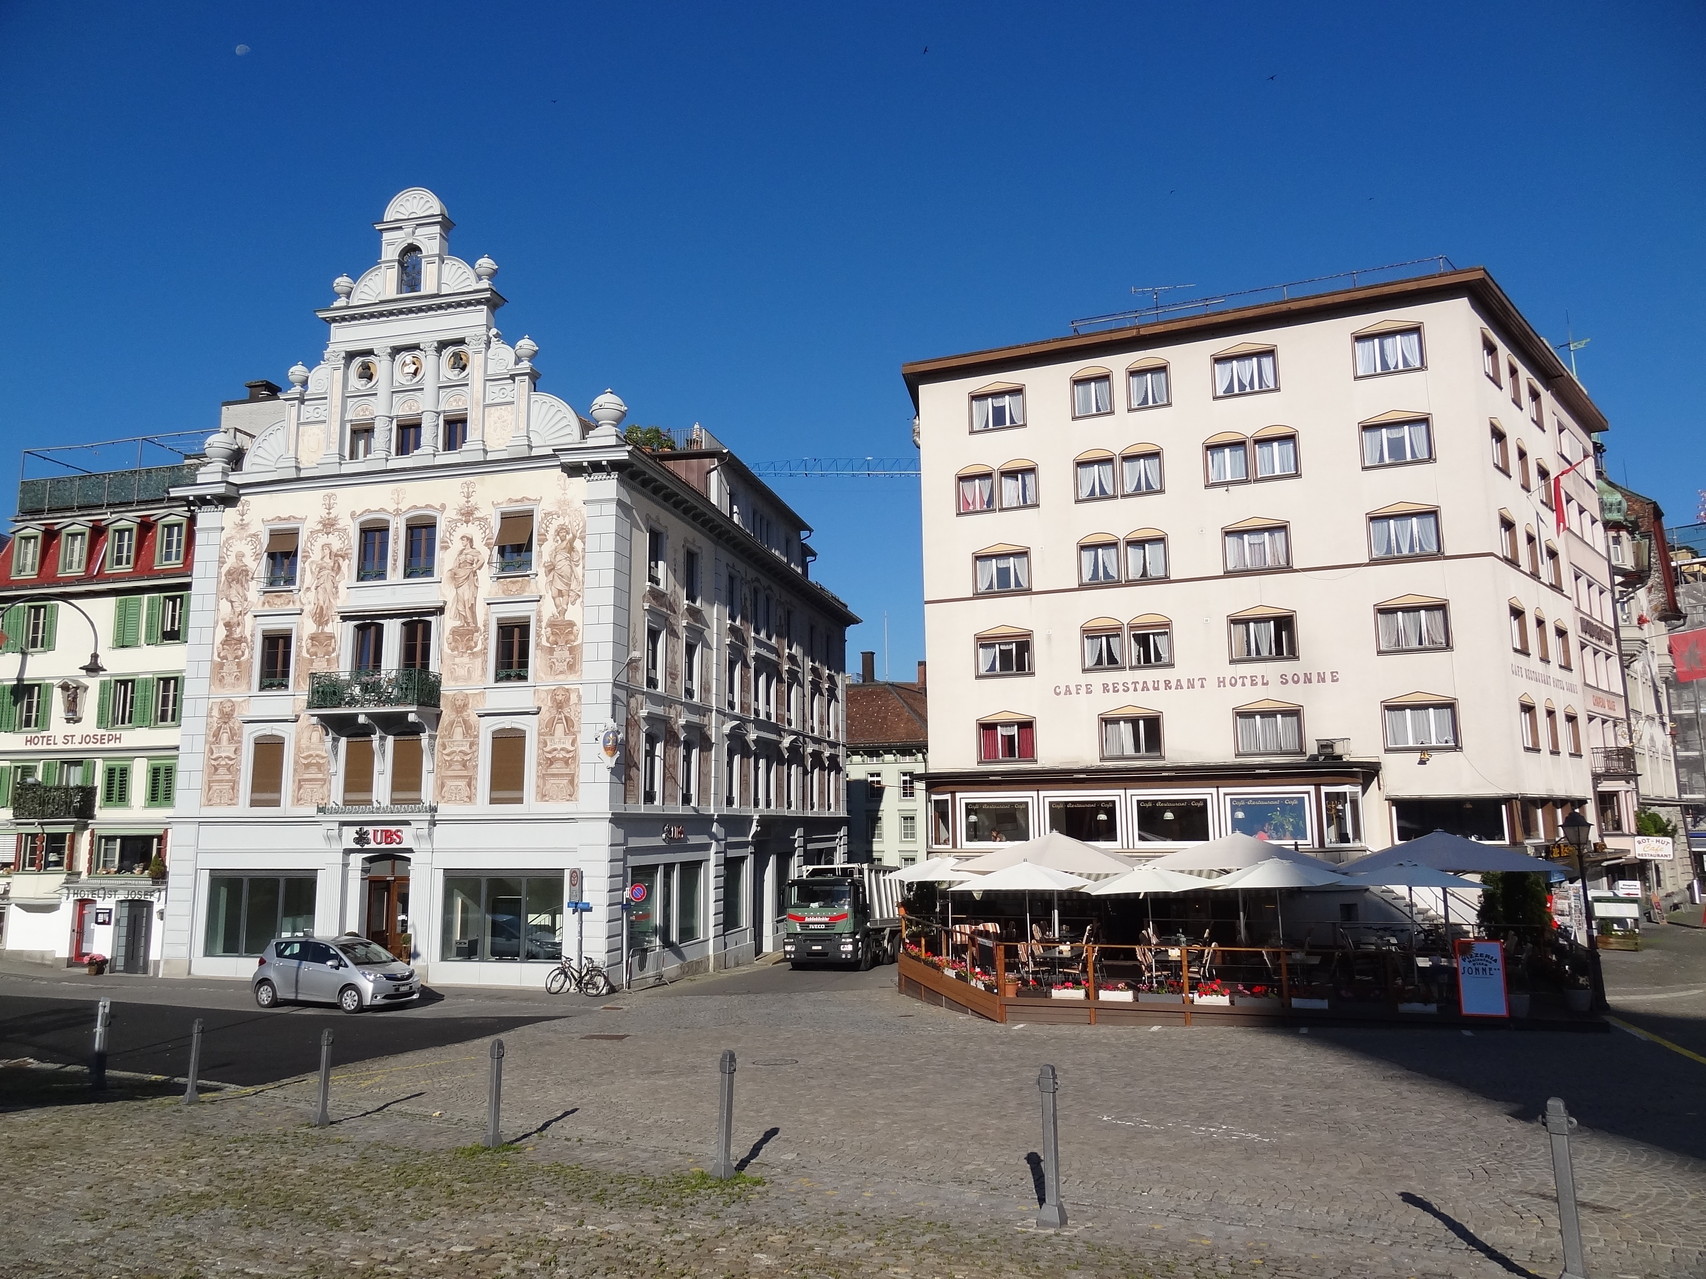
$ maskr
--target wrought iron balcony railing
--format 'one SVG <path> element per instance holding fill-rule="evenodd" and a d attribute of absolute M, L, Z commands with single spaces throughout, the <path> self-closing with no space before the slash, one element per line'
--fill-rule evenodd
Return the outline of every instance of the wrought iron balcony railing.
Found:
<path fill-rule="evenodd" d="M 416 706 L 437 708 L 440 704 L 440 675 L 436 672 L 420 669 L 400 669 L 388 671 L 318 672 L 310 676 L 308 709 L 349 709 Z"/>
<path fill-rule="evenodd" d="M 1593 758 L 1592 773 L 1597 776 L 1636 776 L 1637 770 L 1634 747 L 1620 746 L 1607 748 L 1593 747 Z"/>
<path fill-rule="evenodd" d="M 85 821 L 94 819 L 97 787 L 77 785 L 49 785 L 27 782 L 18 785 L 13 796 L 12 807 L 15 820 L 46 821 Z"/>

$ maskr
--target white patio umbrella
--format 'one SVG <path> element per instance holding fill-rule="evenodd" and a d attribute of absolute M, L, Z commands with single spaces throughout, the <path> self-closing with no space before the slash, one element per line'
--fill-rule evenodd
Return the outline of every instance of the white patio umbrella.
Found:
<path fill-rule="evenodd" d="M 1176 871 L 1211 870 L 1231 871 L 1254 866 L 1263 861 L 1276 859 L 1324 869 L 1332 869 L 1327 863 L 1281 844 L 1240 833 L 1233 833 L 1201 844 L 1159 857 L 1147 864 L 1153 868 Z"/>
<path fill-rule="evenodd" d="M 1286 889 L 1334 885 L 1339 886 L 1362 887 L 1351 882 L 1348 877 L 1324 865 L 1309 865 L 1275 856 L 1223 877 L 1209 885 L 1215 890 L 1272 889 L 1276 891 L 1276 910 L 1281 940 L 1283 944 L 1283 914 L 1278 893 Z"/>
<path fill-rule="evenodd" d="M 1149 895 L 1157 893 L 1178 893 L 1206 888 L 1210 883 L 1196 876 L 1157 868 L 1152 865 L 1142 865 L 1114 878 L 1097 883 L 1085 890 L 1088 895 L 1096 896 Z M 1153 904 L 1149 903 L 1149 926 L 1153 929 Z"/>
<path fill-rule="evenodd" d="M 959 867 L 959 859 L 953 857 L 929 858 L 923 862 L 892 872 L 886 877 L 902 884 L 927 883 L 956 883 L 977 877 Z M 948 897 L 948 937 L 953 937 L 953 899 Z"/>
<path fill-rule="evenodd" d="M 1415 923 L 1413 889 L 1417 887 L 1437 888 L 1442 890 L 1445 925 L 1449 937 L 1450 890 L 1481 890 L 1483 885 L 1425 864 L 1409 861 L 1391 861 L 1365 869 L 1361 868 L 1370 858 L 1365 858 L 1360 862 L 1352 864 L 1345 869 L 1352 878 L 1386 887 L 1405 887 L 1409 892 L 1411 918 Z"/>
<path fill-rule="evenodd" d="M 1025 940 L 1029 942 L 1031 934 L 1029 895 L 1031 891 L 1048 891 L 1055 894 L 1057 904 L 1059 891 L 1076 891 L 1084 888 L 1091 882 L 1080 876 L 1029 862 L 1022 862 L 949 887 L 950 894 L 963 892 L 1020 891 L 1025 892 L 1025 913 L 1026 917 Z"/>
<path fill-rule="evenodd" d="M 1023 862 L 1086 877 L 1104 877 L 1122 874 L 1132 868 L 1131 862 L 1115 854 L 1058 832 L 1051 831 L 1034 839 L 1010 844 L 960 863 L 963 868 L 980 873 L 994 872 Z"/>
<path fill-rule="evenodd" d="M 1431 867 L 1437 870 L 1459 873 L 1518 872 L 1552 875 L 1559 870 L 1553 863 L 1518 852 L 1507 846 L 1480 842 L 1438 830 L 1429 834 L 1370 854 L 1347 865 L 1345 869 L 1348 874 L 1364 876 L 1376 869 L 1401 862 Z"/>

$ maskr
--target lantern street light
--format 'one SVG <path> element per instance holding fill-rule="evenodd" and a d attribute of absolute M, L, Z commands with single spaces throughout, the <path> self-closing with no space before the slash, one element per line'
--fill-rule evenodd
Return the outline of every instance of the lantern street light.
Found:
<path fill-rule="evenodd" d="M 1591 843 L 1591 826 L 1577 808 L 1562 821 L 1563 836 L 1574 852 L 1580 890 L 1582 894 L 1589 955 L 1593 1007 L 1595 1011 L 1606 1011 L 1607 1003 L 1597 937 L 1597 926 L 1585 873 L 1585 855 Z"/>

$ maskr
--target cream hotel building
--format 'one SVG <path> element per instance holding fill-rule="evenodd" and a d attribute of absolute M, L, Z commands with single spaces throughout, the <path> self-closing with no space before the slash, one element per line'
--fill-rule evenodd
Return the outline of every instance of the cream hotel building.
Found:
<path fill-rule="evenodd" d="M 1238 830 L 1343 859 L 1439 828 L 1500 844 L 1550 841 L 1575 803 L 1594 817 L 1593 747 L 1613 746 L 1625 709 L 1591 440 L 1607 420 L 1485 270 L 1443 269 L 1435 274 L 1232 308 L 1163 311 L 1097 331 L 906 365 L 921 450 L 927 641 L 932 677 L 929 755 L 932 847 L 974 849 L 1055 829 L 1114 848 L 1157 853 Z"/>

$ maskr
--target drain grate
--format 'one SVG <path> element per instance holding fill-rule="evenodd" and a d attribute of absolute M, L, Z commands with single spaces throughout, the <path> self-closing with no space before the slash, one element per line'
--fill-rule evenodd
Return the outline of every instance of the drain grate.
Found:
<path fill-rule="evenodd" d="M 750 1062 L 751 1066 L 760 1067 L 778 1067 L 798 1064 L 797 1059 L 786 1058 L 757 1061 Z"/>
<path fill-rule="evenodd" d="M 608 1033 L 585 1034 L 581 1038 L 585 1040 L 612 1041 L 620 1041 L 630 1037 L 628 1034 Z"/>

